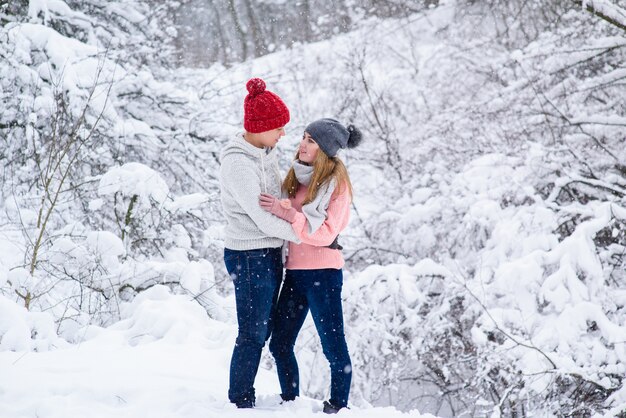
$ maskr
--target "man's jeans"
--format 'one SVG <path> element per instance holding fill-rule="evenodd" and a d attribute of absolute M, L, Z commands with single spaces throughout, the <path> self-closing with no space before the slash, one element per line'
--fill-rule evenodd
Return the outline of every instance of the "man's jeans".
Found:
<path fill-rule="evenodd" d="M 292 399 L 299 395 L 299 375 L 298 366 L 294 352 L 294 345 L 298 334 L 310 309 L 321 343 L 323 351 L 330 364 L 331 372 L 331 389 L 329 402 L 339 408 L 347 406 L 352 374 L 352 368 L 344 333 L 341 293 L 343 279 L 342 270 L 332 269 L 319 269 L 317 270 L 287 270 L 285 281 L 279 297 L 272 336 L 269 347 L 275 359 L 283 398 L 287 400 Z"/>
<path fill-rule="evenodd" d="M 230 370 L 230 385 L 228 393 L 230 401 L 240 407 L 253 407 L 255 400 L 254 382 L 259 365 L 263 346 L 271 334 L 273 317 L 281 281 L 283 268 L 281 256 L 281 248 L 265 248 L 254 250 L 238 251 L 225 249 L 224 258 L 227 270 L 234 282 L 238 325 L 238 334 L 231 361 Z"/>

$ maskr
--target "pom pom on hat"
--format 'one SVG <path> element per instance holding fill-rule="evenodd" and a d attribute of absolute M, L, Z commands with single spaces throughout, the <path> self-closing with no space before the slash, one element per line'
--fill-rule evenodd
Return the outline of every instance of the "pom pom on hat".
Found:
<path fill-rule="evenodd" d="M 349 132 L 349 136 L 347 142 L 347 147 L 350 148 L 354 148 L 356 147 L 361 143 L 362 139 L 362 134 L 360 130 L 353 125 L 351 124 L 347 126 L 347 131 Z"/>
<path fill-rule="evenodd" d="M 250 95 L 255 96 L 265 91 L 266 87 L 265 81 L 260 78 L 252 78 L 247 82 L 246 87 Z"/>

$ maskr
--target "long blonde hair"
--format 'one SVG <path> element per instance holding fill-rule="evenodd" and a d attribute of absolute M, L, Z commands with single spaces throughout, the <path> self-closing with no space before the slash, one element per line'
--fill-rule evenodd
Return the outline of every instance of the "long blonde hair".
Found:
<path fill-rule="evenodd" d="M 352 198 L 352 187 L 348 172 L 343 162 L 337 157 L 330 157 L 320 149 L 313 164 L 313 173 L 308 187 L 307 194 L 302 204 L 304 205 L 313 201 L 316 197 L 320 187 L 327 184 L 333 179 L 335 179 L 337 186 L 333 194 L 342 192 L 343 187 L 347 187 L 351 198 Z M 285 178 L 282 185 L 282 189 L 290 198 L 294 198 L 300 184 L 297 179 L 294 168 L 292 167 Z M 298 161 L 298 150 L 294 159 Z"/>

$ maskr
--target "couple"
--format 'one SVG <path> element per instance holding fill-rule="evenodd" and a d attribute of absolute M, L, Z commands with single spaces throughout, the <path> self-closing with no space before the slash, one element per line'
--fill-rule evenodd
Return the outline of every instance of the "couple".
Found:
<path fill-rule="evenodd" d="M 361 133 L 351 125 L 346 128 L 334 119 L 319 119 L 306 127 L 292 166 L 283 182 L 278 167 L 275 147 L 285 132 L 284 127 L 290 120 L 288 108 L 277 95 L 267 90 L 263 80 L 253 77 L 246 86 L 249 93 L 244 100 L 244 133 L 231 140 L 222 152 L 220 176 L 222 204 L 227 221 L 224 256 L 226 267 L 234 282 L 238 325 L 238 333 L 230 365 L 229 400 L 240 408 L 253 408 L 255 401 L 254 381 L 259 366 L 262 349 L 271 335 L 269 348 L 275 360 L 284 402 L 294 400 L 299 394 L 299 373 L 293 345 L 310 309 L 326 357 L 331 367 L 331 384 L 330 399 L 324 402 L 324 413 L 334 413 L 347 406 L 352 373 L 351 362 L 344 335 L 341 293 L 343 258 L 336 237 L 348 224 L 352 191 L 347 169 L 336 154 L 339 149 L 359 145 Z M 288 241 L 285 280 L 283 284 L 283 244 Z"/>

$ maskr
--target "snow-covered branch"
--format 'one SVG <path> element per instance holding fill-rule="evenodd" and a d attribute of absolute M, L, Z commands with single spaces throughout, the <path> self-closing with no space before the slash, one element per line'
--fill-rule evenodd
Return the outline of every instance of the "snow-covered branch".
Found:
<path fill-rule="evenodd" d="M 626 10 L 608 0 L 573 0 L 575 4 L 603 19 L 613 25 L 623 30 L 626 30 Z"/>

